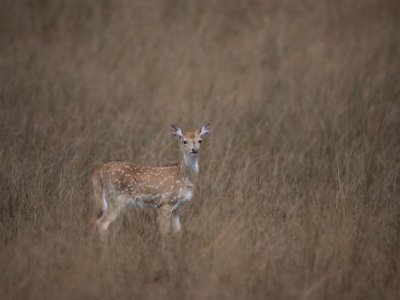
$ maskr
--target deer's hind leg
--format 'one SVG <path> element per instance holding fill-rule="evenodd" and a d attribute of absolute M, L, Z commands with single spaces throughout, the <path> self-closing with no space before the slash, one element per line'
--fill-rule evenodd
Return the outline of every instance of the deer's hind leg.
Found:
<path fill-rule="evenodd" d="M 116 206 L 118 207 L 109 207 L 107 210 L 103 211 L 102 216 L 96 221 L 96 225 L 99 232 L 100 239 L 103 241 L 105 240 L 109 226 L 119 215 L 121 211 L 121 207 Z"/>
<path fill-rule="evenodd" d="M 108 228 L 111 223 L 119 216 L 123 208 L 126 204 L 126 198 L 122 195 L 115 199 L 111 197 L 110 202 L 103 193 L 103 201 L 104 205 L 102 207 L 102 212 L 96 223 L 97 228 L 100 236 L 100 239 L 104 241 L 106 237 Z"/>

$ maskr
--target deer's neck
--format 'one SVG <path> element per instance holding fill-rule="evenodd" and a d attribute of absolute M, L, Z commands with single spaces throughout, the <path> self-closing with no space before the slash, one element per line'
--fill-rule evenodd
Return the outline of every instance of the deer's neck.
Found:
<path fill-rule="evenodd" d="M 181 163 L 181 167 L 186 175 L 188 176 L 190 181 L 193 181 L 194 177 L 198 174 L 199 170 L 198 160 L 198 156 L 193 156 L 186 154 L 184 154 Z"/>

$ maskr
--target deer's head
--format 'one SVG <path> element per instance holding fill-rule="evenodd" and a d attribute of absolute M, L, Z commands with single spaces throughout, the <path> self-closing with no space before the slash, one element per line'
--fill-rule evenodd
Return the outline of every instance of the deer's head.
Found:
<path fill-rule="evenodd" d="M 171 125 L 171 135 L 176 138 L 179 142 L 182 150 L 184 154 L 192 156 L 197 156 L 199 153 L 201 144 L 204 137 L 211 133 L 212 129 L 210 124 L 206 124 L 197 130 L 192 130 L 184 131 L 180 128 L 174 125 Z"/>

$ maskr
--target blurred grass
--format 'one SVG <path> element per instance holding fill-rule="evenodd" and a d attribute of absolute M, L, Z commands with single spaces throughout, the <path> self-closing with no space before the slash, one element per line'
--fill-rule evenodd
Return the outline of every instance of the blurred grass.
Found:
<path fill-rule="evenodd" d="M 400 170 L 400 115 L 398 72 L 400 67 L 400 5 L 395 1 L 293 1 L 74 1 L 4 1 L 0 3 L 0 168 L 0 299 L 108 298 L 281 299 L 399 299 L 400 214 L 398 177 Z M 204 122 L 213 122 L 214 132 L 202 147 L 200 174 L 193 200 L 186 208 L 183 218 L 184 233 L 181 239 L 173 239 L 162 253 L 151 211 L 131 210 L 112 226 L 110 242 L 104 247 L 88 242 L 89 220 L 94 213 L 90 174 L 95 166 L 114 158 L 152 164 L 175 161 L 179 155 L 177 146 L 168 133 L 169 123 L 194 128 Z"/>

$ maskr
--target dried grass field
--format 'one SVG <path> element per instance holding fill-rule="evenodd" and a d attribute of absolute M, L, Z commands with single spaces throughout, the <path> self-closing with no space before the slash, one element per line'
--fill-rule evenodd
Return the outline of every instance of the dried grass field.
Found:
<path fill-rule="evenodd" d="M 400 299 L 400 2 L 393 0 L 271 0 L 203 1 L 164 0 L 154 1 L 2 0 L 0 9 L 0 299 L 364 299 Z M 90 237 L 90 221 L 96 212 L 90 177 L 95 167 L 115 158 L 153 165 L 179 160 L 179 147 L 168 131 L 170 123 L 194 129 L 207 121 L 213 124 L 214 132 L 202 145 L 199 176 L 192 201 L 186 205 L 183 215 L 183 234 L 162 244 L 152 210 L 129 210 L 111 226 L 108 241 L 103 245 Z"/>

